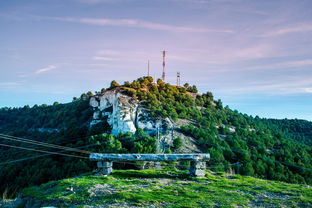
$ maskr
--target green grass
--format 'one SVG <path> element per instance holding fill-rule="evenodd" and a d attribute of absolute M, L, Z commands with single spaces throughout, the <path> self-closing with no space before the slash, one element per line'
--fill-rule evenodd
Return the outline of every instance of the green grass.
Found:
<path fill-rule="evenodd" d="M 312 207 L 312 188 L 305 185 L 289 184 L 281 182 L 264 180 L 251 177 L 237 175 L 231 176 L 224 174 L 207 173 L 206 178 L 193 178 L 187 175 L 185 171 L 161 170 L 115 170 L 111 176 L 95 176 L 89 175 L 57 181 L 53 181 L 43 185 L 24 189 L 23 195 L 43 201 L 43 203 L 50 206 L 65 207 L 73 206 L 78 207 L 101 205 L 114 205 L 123 204 L 142 207 L 145 207 L 153 204 L 156 207 L 216 207 L 249 207 L 262 205 L 262 207 Z M 95 195 L 94 189 L 98 191 Z"/>

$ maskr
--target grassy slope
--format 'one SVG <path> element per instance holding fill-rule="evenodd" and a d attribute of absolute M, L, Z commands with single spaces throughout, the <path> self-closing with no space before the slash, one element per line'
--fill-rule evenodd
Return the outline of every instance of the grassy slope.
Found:
<path fill-rule="evenodd" d="M 42 201 L 41 206 L 74 207 L 87 207 L 86 205 L 94 207 L 197 207 L 254 207 L 258 206 L 265 207 L 312 207 L 312 190 L 311 186 L 291 184 L 280 182 L 263 180 L 245 176 L 208 173 L 205 178 L 197 179 L 187 176 L 186 171 L 154 170 L 143 170 L 139 171 L 131 170 L 115 170 L 113 175 L 107 177 L 101 176 L 93 176 L 89 175 L 57 181 L 53 181 L 40 186 L 36 186 L 24 189 L 23 196 L 30 197 Z"/>

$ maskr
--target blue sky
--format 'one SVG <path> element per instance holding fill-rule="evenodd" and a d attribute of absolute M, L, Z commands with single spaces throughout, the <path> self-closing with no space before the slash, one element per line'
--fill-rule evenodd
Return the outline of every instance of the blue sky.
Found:
<path fill-rule="evenodd" d="M 147 60 L 150 60 L 151 75 L 157 78 L 161 76 L 161 50 L 167 49 L 167 81 L 175 85 L 177 71 L 181 72 L 181 81 L 197 85 L 200 92 L 210 91 L 226 105 L 241 112 L 262 117 L 312 119 L 312 52 L 312 0 L 275 0 L 269 1 L 247 0 L 56 0 L 0 1 L 0 106 L 18 106 L 71 101 L 73 97 L 89 90 L 93 92 L 109 85 L 110 81 L 114 79 L 122 83 L 147 74 Z"/>

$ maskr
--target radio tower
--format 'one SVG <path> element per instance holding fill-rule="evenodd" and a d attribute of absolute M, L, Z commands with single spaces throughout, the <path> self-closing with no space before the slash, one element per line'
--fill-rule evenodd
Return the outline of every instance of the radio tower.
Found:
<path fill-rule="evenodd" d="M 177 86 L 180 86 L 180 72 L 177 72 Z"/>
<path fill-rule="evenodd" d="M 163 57 L 163 67 L 162 80 L 165 81 L 165 75 L 166 77 L 165 72 L 165 59 L 166 51 L 164 51 L 166 50 L 162 51 Z"/>
<path fill-rule="evenodd" d="M 148 72 L 147 76 L 150 76 L 150 61 L 148 59 Z"/>

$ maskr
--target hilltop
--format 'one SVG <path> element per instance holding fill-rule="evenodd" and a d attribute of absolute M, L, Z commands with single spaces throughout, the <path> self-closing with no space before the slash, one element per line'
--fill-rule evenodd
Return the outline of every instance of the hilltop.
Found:
<path fill-rule="evenodd" d="M 157 138 L 161 139 L 161 150 L 167 153 L 194 152 L 208 152 L 212 155 L 208 165 L 211 170 L 228 172 L 293 183 L 312 184 L 312 149 L 308 144 L 312 140 L 311 135 L 307 133 L 311 122 L 294 122 L 294 125 L 288 125 L 288 121 L 284 121 L 283 125 L 279 122 L 254 117 L 231 110 L 228 106 L 223 106 L 222 100 L 215 100 L 211 92 L 199 94 L 196 87 L 188 84 L 181 86 L 174 86 L 159 80 L 155 83 L 151 77 L 145 77 L 122 84 L 112 81 L 111 86 L 94 93 L 90 92 L 82 94 L 79 98 L 74 98 L 72 102 L 65 104 L 55 103 L 50 106 L 46 105 L 18 108 L 0 108 L 0 133 L 66 146 L 80 148 L 93 152 L 122 153 L 154 153 L 157 149 Z M 10 196 L 15 195 L 24 187 L 54 180 L 76 176 L 95 169 L 95 164 L 85 159 L 80 159 L 52 154 L 44 155 L 24 150 L 18 150 L 7 147 L 1 147 L 0 158 L 2 160 L 0 172 L 0 192 Z M 6 139 L 0 136 L 3 143 L 23 147 L 34 148 L 50 151 L 58 151 L 50 148 L 39 147 Z M 302 134 L 296 134 L 296 126 L 300 127 Z M 68 152 L 73 155 L 81 156 L 81 153 Z M 124 168 L 123 164 L 118 166 L 119 170 Z M 130 168 L 141 168 L 135 165 Z"/>
<path fill-rule="evenodd" d="M 197 179 L 187 176 L 185 171 L 163 170 L 143 170 L 139 171 L 123 170 L 116 170 L 113 175 L 107 176 L 96 176 L 88 175 L 56 181 L 52 181 L 46 184 L 39 186 L 30 187 L 23 190 L 22 194 L 23 198 L 16 200 L 15 205 L 34 208 L 41 207 L 106 207 L 122 207 L 126 208 L 131 207 L 164 207 L 168 208 L 173 207 L 189 207 L 193 208 L 200 207 L 308 207 L 312 206 L 312 191 L 311 187 L 304 185 L 297 185 L 274 181 L 268 181 L 245 176 L 224 174 L 220 173 L 207 172 L 206 177 Z M 15 202 L 6 202 L 7 205 Z"/>

